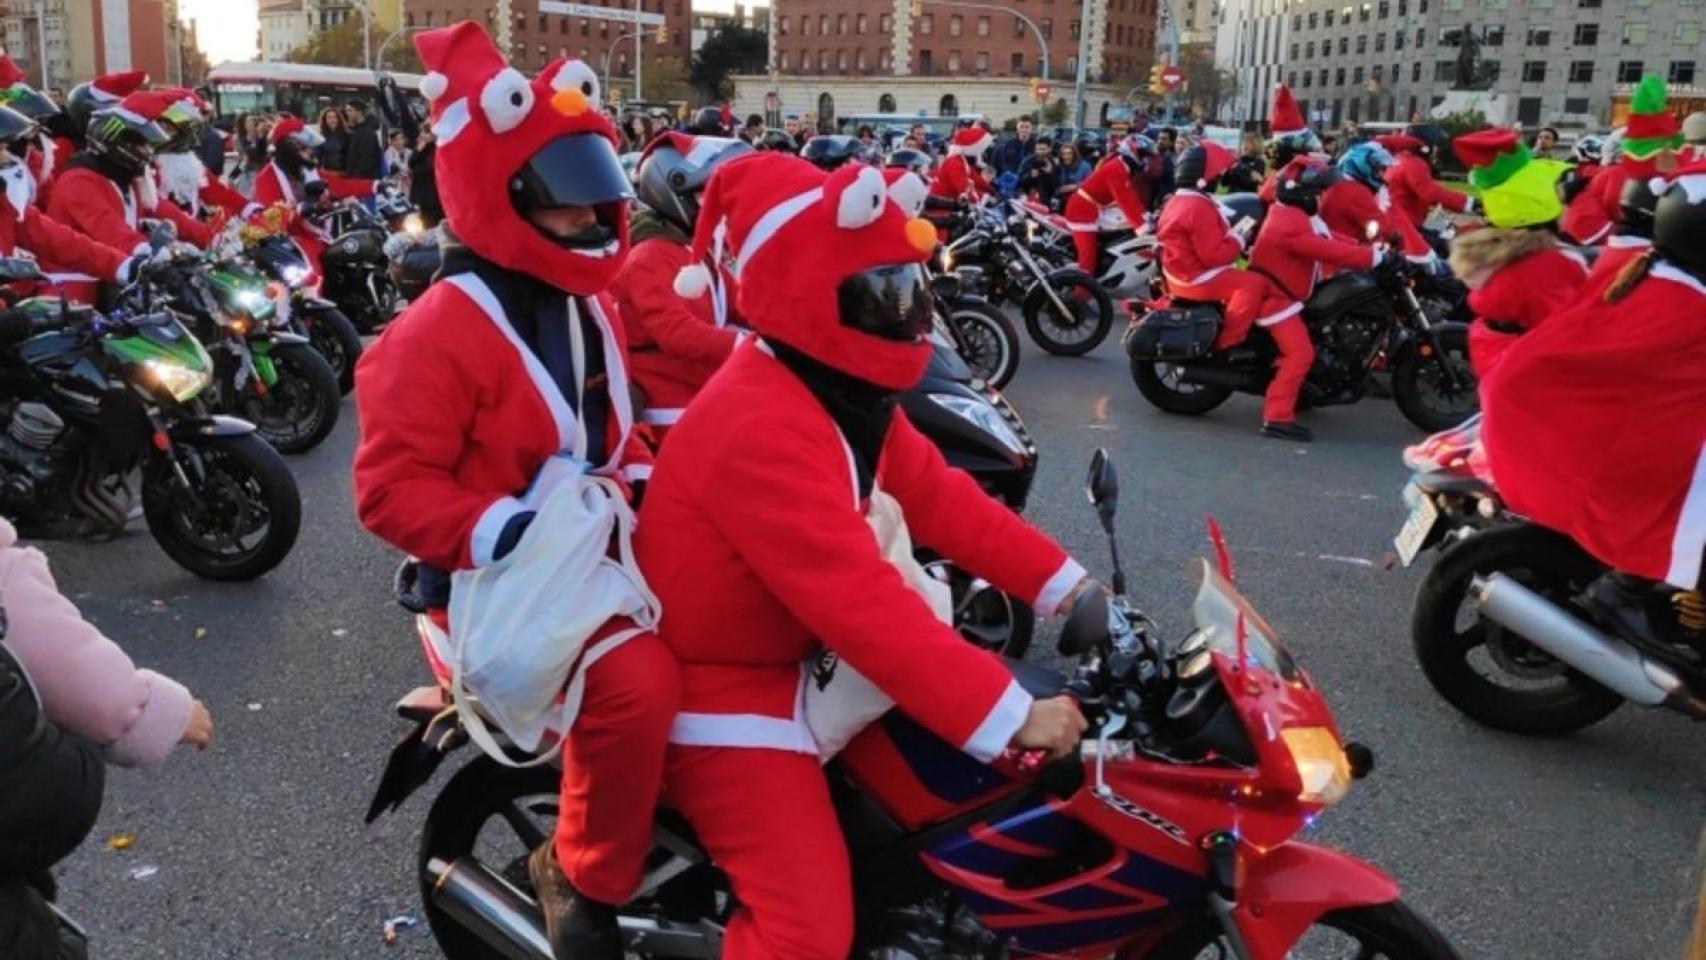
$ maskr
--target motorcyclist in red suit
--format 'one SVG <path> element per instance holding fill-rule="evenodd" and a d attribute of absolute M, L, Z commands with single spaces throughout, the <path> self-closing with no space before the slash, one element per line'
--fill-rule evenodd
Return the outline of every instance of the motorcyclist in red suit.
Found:
<path fill-rule="evenodd" d="M 1154 200 L 1155 191 L 1161 176 L 1161 163 L 1153 141 L 1141 134 L 1131 134 L 1121 140 L 1113 154 L 1103 160 L 1068 200 L 1063 213 L 1073 228 L 1073 238 L 1079 268 L 1095 277 L 1099 251 L 1099 221 L 1104 209 L 1116 206 L 1133 229 L 1141 229 Z"/>
<path fill-rule="evenodd" d="M 56 150 L 53 138 L 44 127 L 61 123 L 63 114 L 53 101 L 28 84 L 26 75 L 5 52 L 0 51 L 0 105 L 12 109 L 39 127 L 26 143 L 14 143 L 13 154 L 24 159 L 36 183 L 36 194 L 39 204 L 56 168 Z"/>
<path fill-rule="evenodd" d="M 1474 200 L 1470 195 L 1443 187 L 1435 179 L 1434 170 L 1442 152 L 1450 147 L 1442 131 L 1430 125 L 1410 126 L 1403 134 L 1393 134 L 1375 138 L 1394 158 L 1394 164 L 1385 173 L 1384 182 L 1389 192 L 1393 208 L 1420 232 L 1435 205 L 1457 213 L 1474 212 Z"/>
<path fill-rule="evenodd" d="M 156 109 L 144 115 L 161 126 L 170 139 L 156 151 L 154 159 L 159 186 L 166 197 L 191 216 L 200 219 L 215 212 L 224 217 L 249 217 L 259 212 L 262 205 L 248 199 L 208 171 L 197 153 L 203 125 L 203 103 L 192 91 L 180 88 L 151 92 Z"/>
<path fill-rule="evenodd" d="M 1235 231 L 1212 195 L 1220 177 L 1236 160 L 1230 150 L 1208 141 L 1189 148 L 1179 159 L 1174 176 L 1179 187 L 1162 209 L 1156 233 L 1162 247 L 1162 270 L 1172 297 L 1183 299 L 1221 303 L 1225 315 L 1215 349 L 1226 349 L 1241 343 L 1251 328 L 1268 293 L 1268 284 L 1259 276 L 1236 268 L 1248 238 Z"/>
<path fill-rule="evenodd" d="M 1271 335 L 1279 351 L 1275 374 L 1264 397 L 1262 434 L 1282 439 L 1308 441 L 1313 435 L 1295 420 L 1297 398 L 1313 362 L 1314 352 L 1301 312 L 1323 274 L 1322 267 L 1364 270 L 1377 266 L 1383 256 L 1379 249 L 1336 239 L 1317 214 L 1319 197 L 1339 176 L 1324 160 L 1299 156 L 1281 172 L 1276 183 L 1276 201 L 1268 210 L 1249 261 L 1249 270 L 1269 281 L 1270 297 L 1256 322 Z"/>
<path fill-rule="evenodd" d="M 896 393 L 918 382 L 929 360 L 930 299 L 921 266 L 936 245 L 930 223 L 907 218 L 881 171 L 852 165 L 827 174 L 791 156 L 768 152 L 724 166 L 712 177 L 695 235 L 695 261 L 710 251 L 720 223 L 740 281 L 739 308 L 759 337 L 742 345 L 690 406 L 663 449 L 639 522 L 636 546 L 665 610 L 661 635 L 682 662 L 683 704 L 672 733 L 666 790 L 714 860 L 729 876 L 740 907 L 725 930 L 724 960 L 845 960 L 854 937 L 848 856 L 812 728 L 803 719 L 802 664 L 825 646 L 940 738 L 987 762 L 1014 743 L 1054 751 L 1070 750 L 1084 725 L 1074 706 L 1058 699 L 1032 702 L 997 658 L 966 644 L 883 554 L 868 513 L 897 503 L 914 538 L 1045 611 L 1056 611 L 1091 584 L 1065 552 L 948 465 L 896 406 Z M 896 189 L 909 190 L 912 174 L 896 170 Z M 706 280 L 699 273 L 681 284 L 690 294 Z"/>
<path fill-rule="evenodd" d="M 537 505 L 531 492 L 560 472 L 588 471 L 632 488 L 650 475 L 650 452 L 634 430 L 623 329 L 607 289 L 627 254 L 629 185 L 616 153 L 616 131 L 599 109 L 598 77 L 581 61 L 556 60 L 531 82 L 510 66 L 479 26 L 469 21 L 416 35 L 436 144 L 435 172 L 454 246 L 447 253 L 440 277 L 363 355 L 357 369 L 362 433 L 354 463 L 356 510 L 364 526 L 420 560 L 435 630 L 423 630 L 429 660 L 442 679 L 450 656 L 444 628 L 447 572 L 488 566 L 528 536 Z M 584 700 L 564 743 L 561 808 L 554 838 L 534 851 L 528 866 L 556 960 L 619 960 L 623 955 L 614 910 L 637 886 L 648 854 L 667 736 L 679 697 L 676 662 L 653 634 L 641 632 L 584 669 Z M 590 644 L 629 625 L 617 617 L 586 642 Z"/>
<path fill-rule="evenodd" d="M 1350 146 L 1336 162 L 1342 178 L 1323 194 L 1320 203 L 1321 217 L 1336 236 L 1345 241 L 1368 244 L 1395 240 L 1405 258 L 1419 263 L 1437 262 L 1437 256 L 1414 224 L 1398 210 L 1385 183 L 1385 177 L 1395 161 L 1385 148 L 1372 141 Z"/>
<path fill-rule="evenodd" d="M 1633 262 L 1649 252 L 1652 246 L 1654 214 L 1658 198 L 1652 188 L 1653 179 L 1637 177 L 1626 180 L 1620 204 L 1620 216 L 1591 265 L 1579 295 L 1582 300 L 1598 300 Z"/>
<path fill-rule="evenodd" d="M 118 105 L 123 98 L 141 90 L 149 81 L 145 71 L 127 71 L 102 75 L 74 86 L 66 97 L 64 112 L 47 126 L 53 137 L 54 151 L 51 167 L 54 171 L 63 170 L 74 154 L 86 148 L 89 123 L 95 111 Z M 51 184 L 43 182 L 45 203 Z"/>
<path fill-rule="evenodd" d="M 986 174 L 986 158 L 995 141 L 988 130 L 979 125 L 972 125 L 956 132 L 950 140 L 947 157 L 937 169 L 930 186 L 930 197 L 938 201 L 947 201 L 957 204 L 963 202 L 976 202 L 992 189 Z"/>
<path fill-rule="evenodd" d="M 611 287 L 627 331 L 635 383 L 646 399 L 640 421 L 648 425 L 659 443 L 706 381 L 747 334 L 736 321 L 734 280 L 715 250 L 705 266 L 713 279 L 699 296 L 688 299 L 675 293 L 675 277 L 691 263 L 690 241 L 700 209 L 699 198 L 715 168 L 754 152 L 751 146 L 739 140 L 666 132 L 650 143 L 640 161 L 635 180 L 642 207 L 637 209 L 632 222 L 633 248 Z"/>
<path fill-rule="evenodd" d="M 1294 158 L 1321 151 L 1320 140 L 1307 124 L 1289 88 L 1282 83 L 1275 87 L 1270 113 L 1271 134 L 1265 151 L 1270 171 L 1258 190 L 1258 197 L 1265 204 L 1270 206 L 1275 203 L 1280 173 L 1288 168 Z"/>
<path fill-rule="evenodd" d="M 264 208 L 283 203 L 291 209 L 288 231 L 316 267 L 325 248 L 332 239 L 306 216 L 315 208 L 334 199 L 365 197 L 374 192 L 376 181 L 343 176 L 329 171 L 321 173 L 315 151 L 325 140 L 299 118 L 285 117 L 275 123 L 269 136 L 273 157 L 254 178 L 254 201 Z"/>

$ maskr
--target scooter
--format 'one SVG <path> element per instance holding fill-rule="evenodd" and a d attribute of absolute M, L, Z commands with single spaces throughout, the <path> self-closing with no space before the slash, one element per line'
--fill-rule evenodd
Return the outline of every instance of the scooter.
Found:
<path fill-rule="evenodd" d="M 1073 695 L 1096 731 L 1069 757 L 1045 763 L 1032 754 L 1012 754 L 989 766 L 972 760 L 895 710 L 871 725 L 826 767 L 850 851 L 858 923 L 853 958 L 946 957 L 986 960 L 1026 956 L 1197 957 L 1207 950 L 1239 960 L 1281 960 L 1335 939 L 1356 955 L 1408 960 L 1456 960 L 1450 942 L 1401 900 L 1397 883 L 1369 863 L 1293 838 L 1373 768 L 1370 750 L 1341 740 L 1326 702 L 1269 626 L 1232 584 L 1228 551 L 1216 536 L 1219 572 L 1203 562 L 1192 633 L 1169 643 L 1127 597 L 1113 533 L 1119 482 L 1105 450 L 1092 459 L 1088 491 L 1113 549 L 1113 596 L 1088 590 L 1068 616 L 1059 649 L 1078 663 L 1071 676 L 1012 659 L 1007 667 L 1032 696 Z M 551 767 L 511 770 L 482 755 L 450 778 L 428 815 L 417 863 L 428 922 L 447 958 L 551 956 L 527 877 L 526 856 L 550 836 L 560 773 Z M 627 949 L 652 957 L 716 958 L 733 899 L 727 881 L 678 815 L 658 813 L 655 852 L 636 896 L 618 917 Z M 394 752 L 367 816 L 370 821 L 403 803 L 467 737 L 441 690 L 426 686 L 403 698 L 397 712 L 417 726 Z"/>

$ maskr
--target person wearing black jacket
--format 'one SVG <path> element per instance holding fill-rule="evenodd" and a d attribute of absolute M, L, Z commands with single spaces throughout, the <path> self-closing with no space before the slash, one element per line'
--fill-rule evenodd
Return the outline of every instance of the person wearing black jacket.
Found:
<path fill-rule="evenodd" d="M 1017 168 L 1018 188 L 1022 195 L 1035 194 L 1039 200 L 1054 209 L 1058 207 L 1058 170 L 1051 143 L 1046 140 L 1034 139 L 1034 152 L 1022 161 Z"/>
<path fill-rule="evenodd" d="M 351 100 L 345 108 L 346 128 L 348 132 L 348 139 L 344 157 L 345 165 L 343 172 L 349 176 L 362 179 L 380 179 L 383 175 L 383 153 L 385 148 L 384 139 L 377 120 L 372 114 L 365 100 Z"/>
<path fill-rule="evenodd" d="M 444 219 L 444 211 L 438 193 L 434 163 L 436 152 L 436 143 L 430 128 L 423 126 L 415 149 L 409 159 L 409 200 L 418 210 L 426 227 L 434 227 Z"/>

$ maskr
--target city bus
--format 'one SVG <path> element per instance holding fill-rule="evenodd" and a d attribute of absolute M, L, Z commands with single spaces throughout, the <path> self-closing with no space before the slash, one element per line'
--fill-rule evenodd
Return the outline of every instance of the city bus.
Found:
<path fill-rule="evenodd" d="M 254 112 L 291 114 L 312 121 L 325 107 L 340 106 L 355 98 L 373 103 L 378 100 L 378 73 L 366 69 L 277 62 L 225 62 L 209 71 L 206 85 L 211 92 L 218 125 L 229 128 L 237 116 Z M 385 73 L 411 101 L 419 100 L 420 75 L 404 73 Z"/>

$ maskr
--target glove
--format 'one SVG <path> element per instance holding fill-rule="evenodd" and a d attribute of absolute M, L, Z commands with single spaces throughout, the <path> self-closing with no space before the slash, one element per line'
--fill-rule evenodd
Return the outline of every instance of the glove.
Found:
<path fill-rule="evenodd" d="M 152 254 L 135 254 L 123 261 L 118 268 L 114 277 L 115 282 L 122 286 L 129 286 L 139 278 L 141 272 L 151 258 Z"/>
<path fill-rule="evenodd" d="M 147 236 L 150 247 L 157 250 L 169 246 L 177 240 L 177 229 L 174 222 L 167 220 L 156 220 L 149 222 Z"/>

